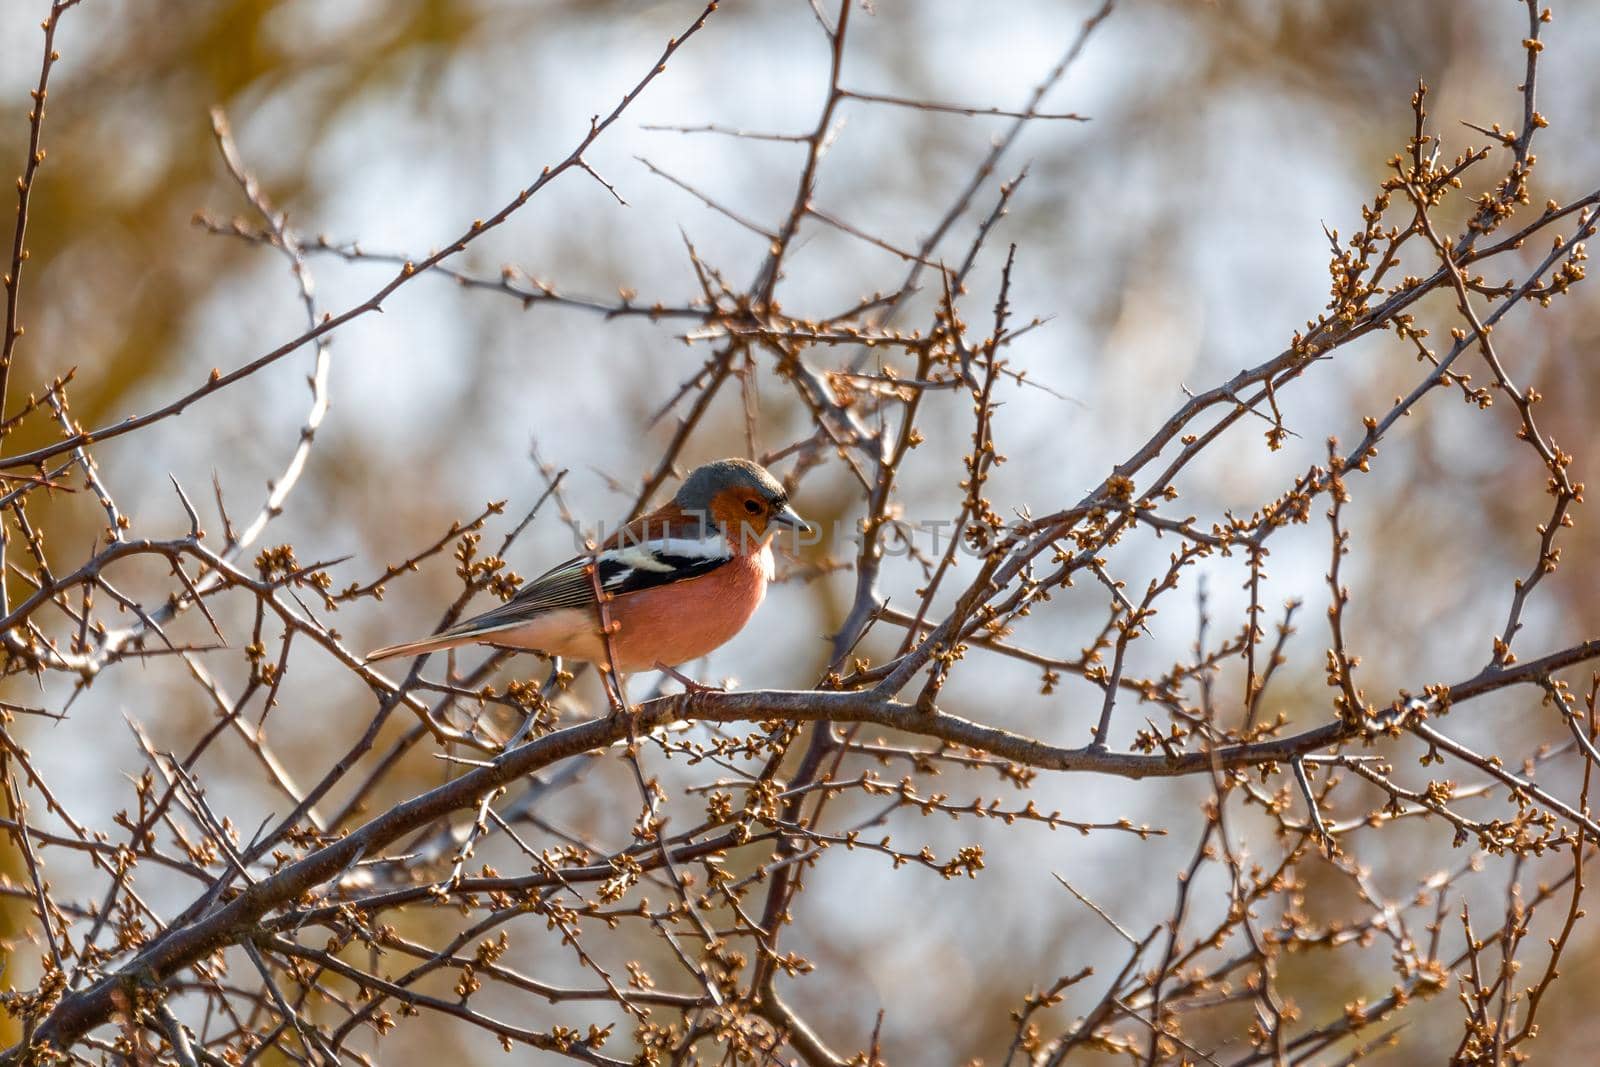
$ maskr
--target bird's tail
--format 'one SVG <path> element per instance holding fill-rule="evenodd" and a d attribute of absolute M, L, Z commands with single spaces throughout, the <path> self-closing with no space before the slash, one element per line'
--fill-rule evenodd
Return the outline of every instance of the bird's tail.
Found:
<path fill-rule="evenodd" d="M 430 637 L 374 650 L 366 656 L 366 662 L 372 662 L 400 656 L 418 655 L 481 641 L 488 635 L 501 631 L 513 629 L 525 624 L 526 618 L 515 617 L 508 621 L 496 618 L 496 612 L 490 612 L 459 623 Z"/>
<path fill-rule="evenodd" d="M 367 654 L 366 662 L 373 662 L 395 657 L 418 655 L 471 643 L 480 636 L 474 632 L 464 633 L 447 631 L 427 638 L 380 648 Z"/>

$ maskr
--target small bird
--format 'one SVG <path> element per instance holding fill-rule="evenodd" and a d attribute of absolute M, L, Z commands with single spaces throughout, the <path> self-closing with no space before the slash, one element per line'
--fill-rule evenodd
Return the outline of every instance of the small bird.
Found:
<path fill-rule="evenodd" d="M 670 503 L 622 527 L 593 554 L 573 558 L 524 585 L 508 602 L 428 638 L 382 648 L 369 654 L 368 661 L 430 652 L 472 643 L 543 652 L 552 656 L 612 665 L 619 673 L 671 668 L 706 655 L 735 636 L 755 613 L 774 571 L 771 541 L 781 529 L 808 532 L 811 527 L 790 507 L 785 489 L 762 465 L 731 457 L 708 463 L 692 471 Z M 595 586 L 604 594 L 605 615 L 613 631 L 607 648 Z"/>

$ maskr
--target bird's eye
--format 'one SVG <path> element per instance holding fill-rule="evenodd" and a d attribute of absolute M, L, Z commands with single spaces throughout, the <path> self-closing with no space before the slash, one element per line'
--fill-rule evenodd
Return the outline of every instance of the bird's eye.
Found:
<path fill-rule="evenodd" d="M 744 503 L 744 508 L 748 514 L 754 515 L 759 513 L 761 509 L 760 504 L 754 499 L 747 499 Z"/>

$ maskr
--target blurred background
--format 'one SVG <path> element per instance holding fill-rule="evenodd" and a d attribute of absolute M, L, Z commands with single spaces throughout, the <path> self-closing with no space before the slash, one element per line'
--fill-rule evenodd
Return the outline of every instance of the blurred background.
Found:
<path fill-rule="evenodd" d="M 217 157 L 207 108 L 227 111 L 244 159 L 296 231 L 417 257 L 450 240 L 566 154 L 700 10 L 692 3 L 215 0 L 201 6 L 95 0 L 64 18 L 51 88 L 12 401 L 75 366 L 74 416 L 92 426 L 144 411 L 301 333 L 304 311 L 280 254 L 191 224 L 194 214 L 255 219 Z M 1044 389 L 1008 387 L 995 505 L 1043 513 L 1075 502 L 1196 391 L 1275 355 L 1328 301 L 1328 228 L 1350 233 L 1411 129 L 1410 95 L 1423 78 L 1447 157 L 1484 139 L 1461 124 L 1519 123 L 1525 9 L 1509 0 L 1230 2 L 1123 2 L 1041 107 L 1092 119 L 1031 123 L 938 253 L 958 259 L 999 190 L 1026 165 L 1029 174 L 980 259 L 964 309 L 986 321 L 1008 242 L 1018 245 L 1011 300 L 1018 316 L 1048 318 L 1009 353 Z M 496 544 L 545 487 L 530 448 L 560 469 L 575 512 L 589 524 L 619 519 L 675 426 L 649 421 L 707 355 L 682 343 L 683 323 L 608 318 L 422 278 L 333 337 L 331 405 L 303 480 L 260 544 L 293 543 L 302 562 L 345 556 L 336 584 L 371 578 L 494 500 L 510 501 L 486 537 Z M 1002 1059 L 1022 995 L 1091 963 L 1108 979 L 1122 959 L 1118 937 L 1052 878 L 1059 871 L 1133 930 L 1168 912 L 1208 784 L 1043 775 L 1027 796 L 1076 820 L 1128 817 L 1170 831 L 1164 840 L 896 816 L 887 829 L 903 847 L 984 845 L 986 870 L 950 883 L 863 853 L 832 854 L 809 876 L 786 944 L 818 965 L 785 993 L 837 1050 L 864 1049 L 881 1007 L 884 1056 L 893 1064 Z M 643 127 L 707 124 L 789 134 L 810 131 L 827 90 L 828 48 L 806 0 L 728 2 L 586 158 L 627 203 L 574 170 L 452 263 L 492 279 L 508 264 L 575 294 L 682 305 L 698 295 L 683 237 L 739 287 L 758 269 L 766 241 L 650 171 L 644 159 L 770 228 L 791 206 L 803 146 Z M 1349 507 L 1352 640 L 1373 698 L 1471 675 L 1483 664 L 1550 505 L 1508 405 L 1480 413 L 1443 390 L 1392 436 Z M 841 81 L 852 90 L 1017 109 L 1059 60 L 1093 7 L 1077 1 L 880 0 L 855 12 Z M 141 533 L 166 537 L 188 529 L 169 475 L 202 501 L 215 474 L 236 522 L 252 515 L 292 451 L 308 402 L 309 349 L 141 434 L 98 449 L 103 475 Z M 935 226 L 1008 121 L 847 101 L 814 198 L 820 208 L 905 248 Z M 1187 508 L 1206 522 L 1259 507 L 1417 378 L 1413 351 L 1385 332 L 1343 350 L 1279 397 L 1294 438 L 1275 453 L 1248 419 L 1180 481 Z M 121 717 L 138 717 L 163 749 L 191 744 L 214 714 L 179 667 L 157 661 L 100 678 L 60 724 L 20 723 L 39 765 L 66 782 L 77 818 L 108 827 L 144 761 Z M 1542 61 L 1534 204 L 1600 188 L 1599 8 L 1557 2 Z M 1541 421 L 1589 477 L 1598 314 L 1585 287 L 1546 310 L 1529 308 L 1496 334 L 1518 380 L 1546 393 Z M 779 585 L 754 625 L 695 672 L 772 688 L 812 686 L 850 600 L 851 574 Z M 1274 539 L 1267 604 L 1307 602 L 1267 710 L 1309 724 L 1331 715 L 1323 676 L 1328 540 L 1318 520 Z M 957 672 L 943 702 L 952 712 L 1074 745 L 1088 738 L 1101 698 L 1081 682 L 1041 696 L 1037 670 L 991 656 Z M 372 695 L 334 664 L 302 656 L 266 726 L 277 752 L 317 778 L 369 721 Z M 811 223 L 788 260 L 779 295 L 787 312 L 825 317 L 901 280 L 906 266 L 892 253 Z M 1600 633 L 1592 533 L 1581 508 L 1558 574 L 1537 596 L 1519 647 L 1526 658 Z M 902 482 L 906 518 L 948 519 L 958 507 L 970 401 L 942 394 Z M 445 558 L 339 617 L 349 643 L 363 649 L 427 633 L 460 586 Z M 1426 875 L 1468 862 L 1446 825 L 1418 820 L 1348 842 L 1383 891 L 1403 898 Z M 0 2 L 0 161 L 20 163 L 46 3 Z M 1339 967 L 1283 965 L 1285 989 L 1309 1019 L 1389 990 L 1388 951 L 1343 949 Z M 1584 930 L 1547 1002 L 1538 1052 L 1572 1061 L 1600 1037 L 1590 1002 L 1595 936 Z M 1520 759 L 1562 730 L 1522 694 L 1478 703 L 1449 724 L 1463 740 Z M 560 796 L 551 818 L 604 839 L 637 814 L 625 777 L 600 770 Z M 1104 620 L 1106 591 L 1082 587 L 1036 614 L 1019 644 L 1074 656 Z M 244 828 L 283 808 L 242 749 L 212 757 L 211 801 Z M 497 1054 L 491 1041 L 427 1018 L 383 1051 L 393 1065 Z M 324 310 L 350 308 L 392 276 L 393 267 L 313 255 L 308 261 Z M 1416 1010 L 1387 1062 L 1421 1062 L 1459 1036 L 1449 994 Z M 1134 653 L 1141 671 L 1160 672 L 1189 653 L 1198 617 L 1172 600 Z M 784 382 L 762 372 L 757 449 L 773 451 L 806 432 L 808 417 Z M 850 523 L 863 501 L 836 463 L 806 478 L 796 502 L 809 519 Z M 732 392 L 718 401 L 685 452 L 686 465 L 746 450 L 743 409 Z M 103 524 L 93 502 L 64 497 L 41 512 L 62 559 L 80 558 Z M 550 511 L 524 534 L 508 562 L 525 576 L 571 553 L 573 536 Z M 1205 577 L 1217 628 L 1230 633 L 1244 605 L 1240 561 L 1217 560 Z M 1140 592 L 1174 545 L 1149 541 L 1117 549 L 1107 567 Z M 57 889 L 88 898 L 98 882 L 69 857 L 45 854 Z M 1326 920 L 1351 903 L 1307 865 L 1307 909 Z M 435 784 L 449 767 L 417 752 L 389 799 Z M 530 1002 L 513 1008 L 529 1027 L 582 1018 L 584 1009 Z M 990 777 L 947 783 L 954 800 L 1015 794 Z M 892 560 L 884 591 L 909 603 L 921 572 Z M 1491 859 L 1481 889 L 1498 915 L 1507 878 Z M 1093 978 L 1070 992 L 1061 1020 L 1099 999 Z M 185 898 L 151 874 L 150 895 L 172 915 Z M 24 949 L 4 977 L 19 988 L 38 972 Z M 13 451 L 49 441 L 42 423 L 7 443 Z M 223 677 L 246 670 L 241 651 L 213 658 Z M 167 587 L 154 571 L 126 578 L 145 595 Z M 1396 742 L 1397 774 L 1428 779 Z M 1572 797 L 1570 767 L 1553 766 L 1552 789 Z M 1220 891 L 1195 903 L 1203 917 L 1226 906 Z M 1130 708 L 1113 741 L 1145 725 Z M 29 919 L 9 902 L 11 931 Z"/>

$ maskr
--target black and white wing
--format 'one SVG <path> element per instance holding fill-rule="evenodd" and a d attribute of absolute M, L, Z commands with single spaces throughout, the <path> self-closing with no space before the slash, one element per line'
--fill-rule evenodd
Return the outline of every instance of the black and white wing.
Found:
<path fill-rule="evenodd" d="M 598 568 L 600 586 L 608 596 L 618 596 L 705 575 L 728 562 L 732 555 L 723 538 L 719 536 L 708 538 L 663 538 L 604 549 L 593 558 Z M 562 609 L 592 610 L 595 604 L 595 582 L 587 571 L 592 557 L 577 557 L 526 583 L 511 600 L 445 631 L 441 636 L 463 636 L 511 627 L 550 611 Z"/>
<path fill-rule="evenodd" d="M 588 571 L 591 560 L 597 567 L 601 590 L 613 597 L 696 578 L 726 564 L 733 556 L 724 538 L 717 534 L 703 535 L 699 531 L 687 536 L 664 536 L 638 541 L 627 539 L 625 531 L 594 556 L 578 556 L 527 582 L 509 601 L 425 639 L 376 650 L 367 657 L 369 661 L 439 649 L 468 642 L 495 631 L 511 629 L 547 613 L 560 610 L 592 611 L 595 606 L 595 581 Z"/>

